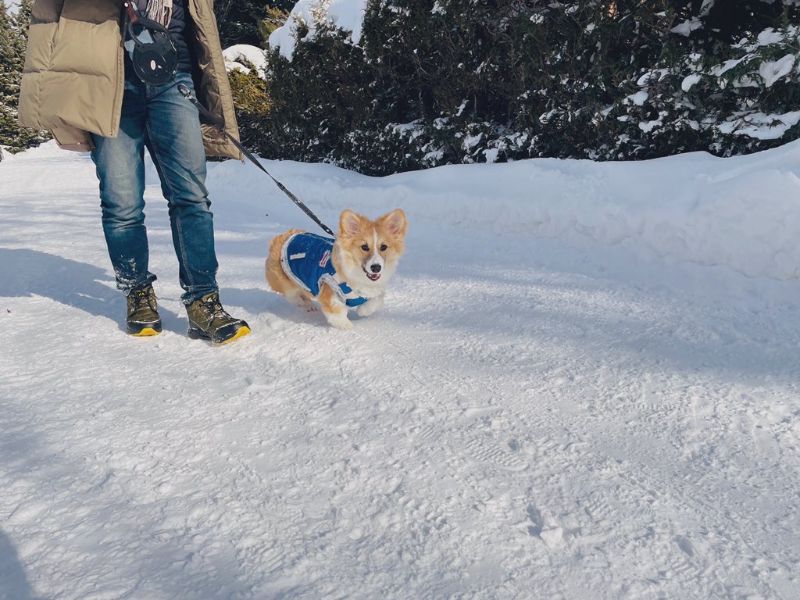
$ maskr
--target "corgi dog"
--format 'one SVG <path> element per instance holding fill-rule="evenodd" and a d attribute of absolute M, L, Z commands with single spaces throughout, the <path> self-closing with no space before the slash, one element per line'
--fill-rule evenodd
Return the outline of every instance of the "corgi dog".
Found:
<path fill-rule="evenodd" d="M 295 229 L 282 233 L 271 240 L 265 266 L 266 278 L 272 290 L 285 296 L 288 301 L 309 311 L 314 310 L 314 302 L 318 303 L 329 324 L 340 329 L 350 329 L 354 326 L 348 317 L 348 309 L 355 308 L 358 316 L 365 317 L 371 315 L 383 306 L 385 292 L 403 253 L 407 222 L 406 215 L 401 209 L 397 209 L 373 221 L 350 210 L 344 210 L 340 215 L 338 236 L 335 240 Z"/>

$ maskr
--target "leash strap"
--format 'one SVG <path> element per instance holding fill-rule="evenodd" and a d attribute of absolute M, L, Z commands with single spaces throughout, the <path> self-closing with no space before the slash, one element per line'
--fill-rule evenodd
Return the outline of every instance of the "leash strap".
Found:
<path fill-rule="evenodd" d="M 139 14 L 137 8 L 134 7 L 132 1 L 127 1 L 124 5 L 126 11 L 127 17 L 130 22 L 135 25 L 139 23 Z"/>
<path fill-rule="evenodd" d="M 326 225 L 295 195 L 278 180 L 264 168 L 262 164 L 233 136 L 224 128 L 224 123 L 203 106 L 187 86 L 183 84 L 179 84 L 178 89 L 181 94 L 196 106 L 200 113 L 215 127 L 227 136 L 227 137 L 253 164 L 270 177 L 280 190 L 327 234 L 335 238 L 334 232 Z"/>

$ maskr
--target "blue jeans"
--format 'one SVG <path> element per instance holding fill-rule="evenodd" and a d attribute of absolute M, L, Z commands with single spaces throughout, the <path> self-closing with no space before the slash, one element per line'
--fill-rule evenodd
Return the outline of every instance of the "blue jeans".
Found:
<path fill-rule="evenodd" d="M 168 203 L 173 243 L 178 258 L 180 283 L 185 292 L 181 299 L 187 304 L 217 289 L 216 274 L 218 267 L 214 245 L 213 220 L 205 182 L 206 174 L 206 160 L 197 108 L 179 93 L 177 87 L 180 82 L 193 89 L 190 73 L 178 73 L 174 81 L 160 86 L 145 85 L 132 77 L 126 78 L 119 133 L 116 139 L 92 135 L 95 148 L 92 153 L 100 186 L 103 229 L 118 288 L 127 295 L 132 290 L 147 285 L 157 278 L 148 270 L 149 254 L 144 212 L 144 147 L 148 149 L 160 177 L 162 192 Z"/>

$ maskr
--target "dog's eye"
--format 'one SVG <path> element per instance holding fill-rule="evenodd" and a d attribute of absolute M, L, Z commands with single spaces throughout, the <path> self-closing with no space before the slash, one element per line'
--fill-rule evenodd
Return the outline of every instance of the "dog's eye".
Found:
<path fill-rule="evenodd" d="M 389 247 L 385 244 L 382 244 L 380 247 L 380 251 L 386 251 L 388 248 Z"/>
<path fill-rule="evenodd" d="M 370 251 L 369 250 L 369 246 L 367 244 L 363 244 L 361 247 L 362 250 L 366 252 Z"/>

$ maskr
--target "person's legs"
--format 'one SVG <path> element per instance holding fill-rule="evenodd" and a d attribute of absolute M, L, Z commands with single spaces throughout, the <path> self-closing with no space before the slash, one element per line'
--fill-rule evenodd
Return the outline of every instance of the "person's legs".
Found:
<path fill-rule="evenodd" d="M 144 173 L 143 152 L 145 136 L 145 106 L 144 87 L 126 81 L 119 133 L 116 139 L 93 135 L 94 149 L 91 154 L 99 181 L 103 228 L 109 254 L 115 274 L 118 288 L 128 296 L 132 290 L 144 287 L 156 279 L 149 271 L 149 253 L 144 218 Z"/>
<path fill-rule="evenodd" d="M 163 194 L 168 201 L 174 247 L 178 258 L 180 283 L 185 292 L 182 297 L 186 305 L 217 290 L 216 274 L 218 266 L 214 244 L 213 219 L 205 183 L 206 171 L 206 159 L 197 109 L 178 92 L 177 84 L 182 83 L 192 88 L 191 75 L 179 73 L 174 82 L 164 86 L 148 88 L 146 130 L 146 143 L 160 176 Z"/>

